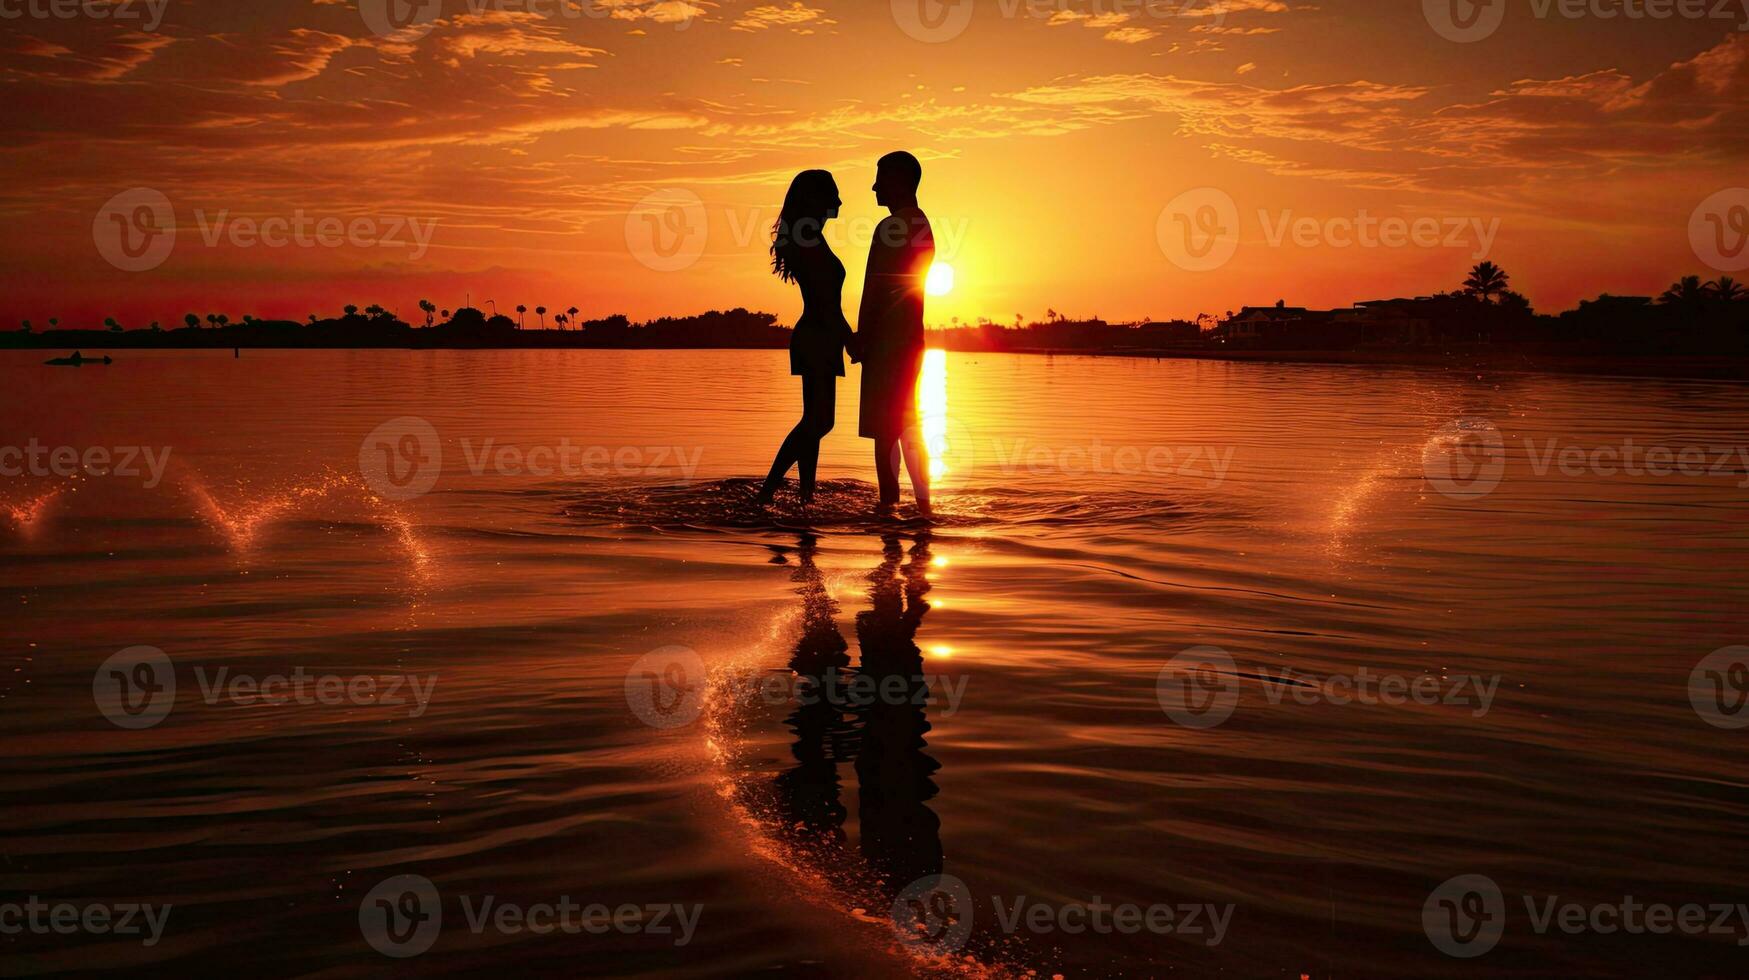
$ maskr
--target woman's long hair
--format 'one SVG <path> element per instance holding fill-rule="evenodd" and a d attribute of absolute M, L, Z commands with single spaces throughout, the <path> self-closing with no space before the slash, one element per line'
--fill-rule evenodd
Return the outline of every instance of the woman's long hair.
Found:
<path fill-rule="evenodd" d="M 836 197 L 836 183 L 830 172 L 823 170 L 808 170 L 800 173 L 792 180 L 780 215 L 774 226 L 771 250 L 773 270 L 783 282 L 794 282 L 802 249 L 822 242 L 822 230 L 832 203 Z"/>

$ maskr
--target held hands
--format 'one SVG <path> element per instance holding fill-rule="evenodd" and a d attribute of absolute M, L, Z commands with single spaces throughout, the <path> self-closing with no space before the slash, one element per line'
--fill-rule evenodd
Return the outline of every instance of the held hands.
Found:
<path fill-rule="evenodd" d="M 862 339 L 859 334 L 846 330 L 844 343 L 852 363 L 861 363 L 863 351 Z"/>

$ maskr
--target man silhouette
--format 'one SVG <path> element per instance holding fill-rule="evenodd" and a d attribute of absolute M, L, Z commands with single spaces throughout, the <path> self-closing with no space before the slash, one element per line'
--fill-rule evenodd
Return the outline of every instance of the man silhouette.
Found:
<path fill-rule="evenodd" d="M 891 212 L 876 229 L 869 256 L 856 337 L 862 368 L 859 435 L 874 440 L 880 513 L 892 512 L 900 498 L 898 475 L 901 453 L 922 515 L 931 512 L 926 449 L 917 425 L 916 388 L 924 352 L 925 281 L 935 253 L 931 226 L 916 197 L 922 174 L 920 162 L 911 154 L 900 150 L 880 159 L 873 188 L 878 202 Z"/>

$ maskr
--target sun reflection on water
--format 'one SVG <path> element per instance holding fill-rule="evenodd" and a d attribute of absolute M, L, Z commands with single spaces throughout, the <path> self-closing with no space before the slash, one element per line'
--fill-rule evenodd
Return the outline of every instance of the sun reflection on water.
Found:
<path fill-rule="evenodd" d="M 929 478 L 932 485 L 938 483 L 949 471 L 945 457 L 950 448 L 948 440 L 948 378 L 946 350 L 930 349 L 925 352 L 918 388 L 918 419 L 929 459 Z"/>

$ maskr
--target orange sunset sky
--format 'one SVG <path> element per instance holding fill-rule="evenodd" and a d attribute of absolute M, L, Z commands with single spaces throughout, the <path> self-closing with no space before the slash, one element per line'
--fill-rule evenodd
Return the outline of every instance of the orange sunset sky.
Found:
<path fill-rule="evenodd" d="M 1609 17 L 1616 0 L 1595 0 L 1573 17 L 1533 0 L 1501 0 L 1498 30 L 1466 44 L 1442 36 L 1436 8 L 1469 0 L 1185 0 L 1181 3 L 882 0 L 441 1 L 405 30 L 374 31 L 389 0 L 168 0 L 72 5 L 66 0 L 0 0 L 6 130 L 2 316 L 78 327 L 114 315 L 130 328 L 192 312 L 298 318 L 377 302 L 414 321 L 421 297 L 447 309 L 484 301 L 645 317 L 747 305 L 793 321 L 800 301 L 768 272 L 765 237 L 790 176 L 803 167 L 834 170 L 847 203 L 836 241 L 851 273 L 845 306 L 854 311 L 874 202 L 868 189 L 879 154 L 908 147 L 926 164 L 922 198 L 959 286 L 931 303 L 930 321 L 1063 314 L 1163 319 L 1273 302 L 1325 306 L 1454 288 L 1481 254 L 1473 229 L 1457 246 L 1339 247 L 1325 240 L 1272 239 L 1281 221 L 1401 217 L 1497 228 L 1488 253 L 1543 312 L 1601 292 L 1654 294 L 1682 273 L 1715 277 L 1691 246 L 1689 218 L 1710 194 L 1749 183 L 1749 0 L 1680 5 L 1704 16 Z M 1185 269 L 1161 246 L 1162 210 L 1186 192 L 1206 186 L 1232 199 L 1240 219 L 1232 259 L 1208 271 Z M 131 187 L 157 191 L 174 206 L 175 249 L 153 269 L 121 271 L 98 248 L 106 202 Z M 636 241 L 651 196 L 701 202 L 705 224 L 696 261 L 647 261 Z M 262 244 L 234 236 L 238 222 L 362 220 L 397 244 Z"/>

